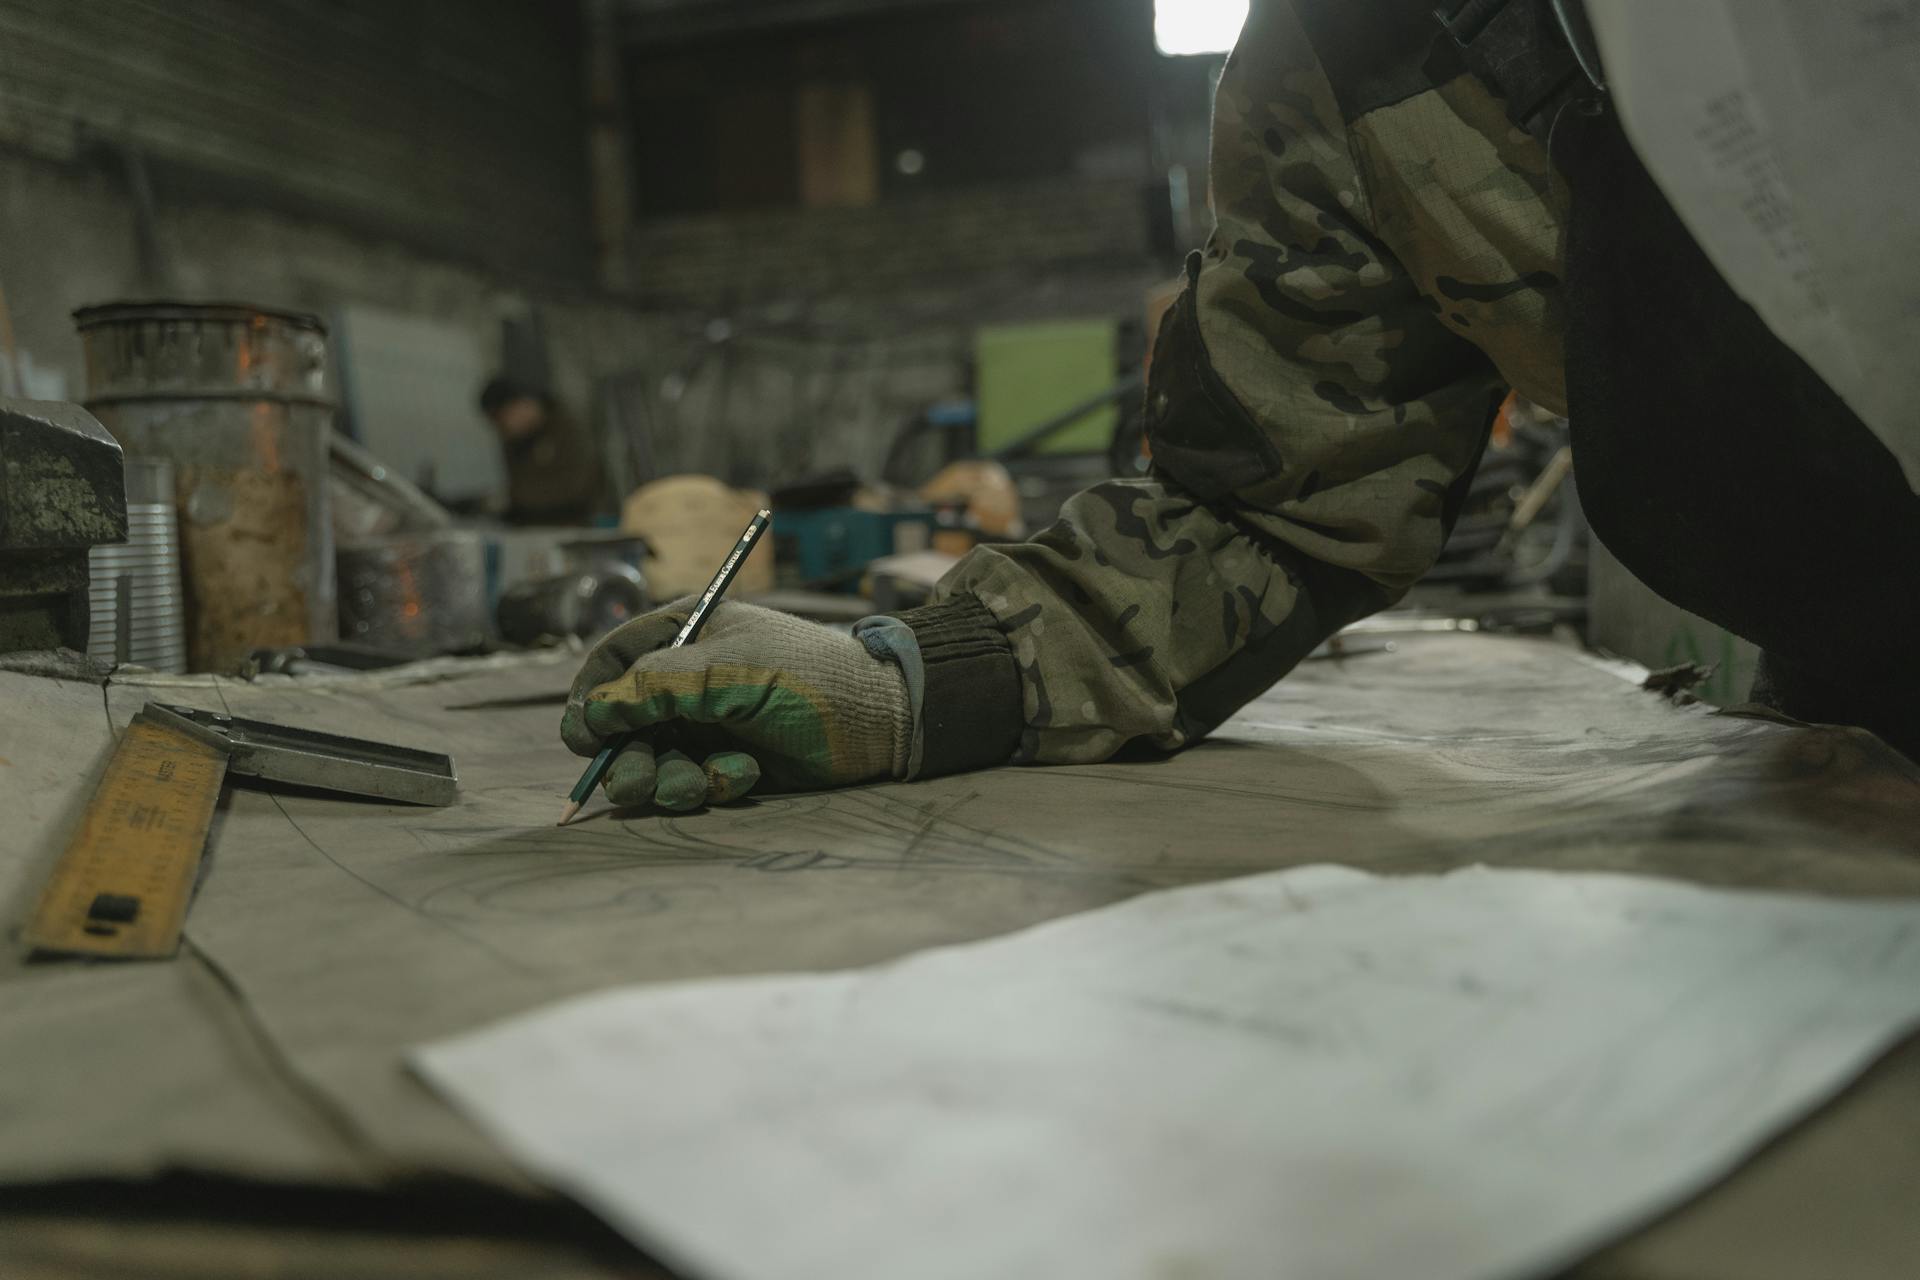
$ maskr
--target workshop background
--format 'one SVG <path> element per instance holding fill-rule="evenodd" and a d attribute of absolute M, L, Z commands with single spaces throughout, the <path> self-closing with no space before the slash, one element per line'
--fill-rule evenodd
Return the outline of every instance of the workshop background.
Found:
<path fill-rule="evenodd" d="M 856 484 L 922 494 L 944 463 L 989 456 L 1008 469 L 939 485 L 1003 515 L 977 532 L 1000 537 L 1045 526 L 1063 498 L 1095 479 L 1138 470 L 1138 374 L 1184 253 L 1205 239 L 1209 98 L 1238 19 L 1233 5 L 1163 5 L 1141 0 L 624 0 L 336 3 L 5 0 L 0 23 L 0 389 L 36 400 L 88 397 L 76 308 L 124 300 L 218 301 L 313 315 L 328 328 L 326 389 L 340 433 L 456 511 L 499 506 L 508 477 L 476 395 L 490 376 L 545 394 L 590 432 L 604 475 L 597 514 L 608 524 L 628 494 L 664 476 L 703 475 L 758 493 L 840 472 Z M 1588 545 L 1569 499 L 1524 543 L 1509 525 L 1559 448 L 1538 440 L 1493 466 L 1436 582 L 1560 598 L 1532 622 L 1584 624 Z M 1745 643 L 1663 604 L 1602 553 L 1595 558 L 1593 636 L 1603 646 L 1658 666 L 1698 662 L 1714 701 L 1743 697 L 1754 657 Z M 820 528 L 782 585 L 850 587 L 859 550 L 822 550 Z M 527 575 L 556 567 L 553 556 L 507 555 Z M 453 627 L 440 645 L 472 644 L 476 629 Z M 1029 427 L 1059 428 L 1022 448 Z M 1019 495 L 980 498 L 997 481 Z"/>
<path fill-rule="evenodd" d="M 616 626 L 701 587 L 836 627 L 922 603 L 970 548 L 1038 532 L 1086 485 L 1150 471 L 1142 420 L 1154 335 L 1211 223 L 1206 180 L 1212 95 L 1247 5 L 1229 0 L 0 0 L 0 1065 L 0 1276 L 565 1277 L 964 1275 L 1561 1275 L 1573 1280 L 1880 1280 L 1920 1258 L 1920 1041 L 1912 1037 L 1920 972 L 1920 771 L 1867 731 L 1746 710 L 1753 647 L 1654 596 L 1589 536 L 1566 420 L 1509 394 L 1437 566 L 1397 606 L 1344 627 L 1198 744 L 1057 768 L 996 768 L 662 811 L 602 799 L 557 730 L 586 652 Z"/>
<path fill-rule="evenodd" d="M 878 466 L 891 427 L 931 401 L 965 391 L 974 331 L 985 322 L 1136 315 L 1138 296 L 1197 235 L 1212 60 L 1156 56 L 1148 2 L 730 4 L 680 0 L 561 4 L 192 0 L 184 3 L 0 4 L 0 260 L 22 386 L 49 399 L 85 391 L 69 313 L 79 305 L 126 298 L 213 298 L 314 312 L 333 323 L 337 360 L 366 330 L 402 358 L 488 370 L 502 360 L 585 413 L 624 379 L 645 378 L 660 411 L 655 446 L 754 485 L 780 480 L 773 467 Z M 480 480 L 449 436 L 420 457 L 456 494 Z M 477 419 L 464 385 L 447 388 L 447 418 Z M 351 404 L 366 438 L 382 431 L 380 404 Z M 503 324 L 538 334 L 530 349 L 502 350 Z M 1176 227 L 1166 188 L 1171 171 L 1188 199 Z"/>

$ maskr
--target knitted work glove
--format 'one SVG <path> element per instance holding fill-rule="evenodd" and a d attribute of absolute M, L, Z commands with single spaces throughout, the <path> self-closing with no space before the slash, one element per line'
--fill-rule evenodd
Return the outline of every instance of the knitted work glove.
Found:
<path fill-rule="evenodd" d="M 562 740 L 576 755 L 593 756 L 608 737 L 631 731 L 637 735 L 612 762 L 602 785 L 614 805 L 654 804 L 675 811 L 738 800 L 756 786 L 781 791 L 818 789 L 906 775 L 913 745 L 914 712 L 903 670 L 883 654 L 890 650 L 776 611 L 733 602 L 718 605 L 695 642 L 677 649 L 666 648 L 684 623 L 694 602 L 690 598 L 654 611 L 613 631 L 591 650 L 572 686 L 561 727 Z"/>

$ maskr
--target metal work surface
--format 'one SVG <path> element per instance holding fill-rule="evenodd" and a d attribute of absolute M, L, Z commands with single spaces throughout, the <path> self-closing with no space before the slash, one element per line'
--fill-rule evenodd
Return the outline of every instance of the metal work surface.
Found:
<path fill-rule="evenodd" d="M 0 1270 L 34 1276 L 163 1247 L 191 1251 L 193 1274 L 241 1274 L 239 1258 L 281 1248 L 289 1275 L 390 1275 L 407 1248 L 423 1274 L 650 1274 L 589 1226 L 528 1207 L 522 1232 L 496 1209 L 530 1193 L 496 1152 L 400 1068 L 403 1048 L 558 998 L 626 981 L 852 966 L 1011 929 L 1159 888 L 1320 861 L 1389 873 L 1485 864 L 1608 870 L 1849 894 L 1920 894 L 1920 770 L 1867 736 L 1677 708 L 1563 648 L 1484 635 L 1409 637 L 1397 652 L 1307 665 L 1197 748 L 1167 760 L 985 773 L 759 801 L 731 810 L 664 819 L 590 805 L 571 828 L 546 825 L 580 764 L 554 741 L 571 659 L 409 685 L 372 677 L 312 682 L 179 679 L 98 687 L 0 674 L 0 804 L 22 817 L 0 861 L 0 901 L 16 921 L 93 784 L 111 732 L 150 699 L 382 740 L 441 745 L 461 761 L 461 801 L 444 810 L 236 789 L 218 821 L 179 962 L 138 968 L 0 967 L 0 1182 L 42 1188 L 0 1198 Z M 1586 1265 L 1587 1277 L 1882 1276 L 1920 1271 L 1920 1233 L 1906 1191 L 1920 1178 L 1920 1050 L 1905 1045 L 1840 1100 L 1697 1203 Z M 55 1179 L 149 1177 L 168 1167 L 307 1186 L 308 1214 L 151 1210 L 102 1233 L 74 1229 L 75 1204 L 107 1204 Z M 374 1246 L 424 1195 L 468 1204 L 406 1245 Z M 393 1217 L 369 1212 L 330 1232 L 338 1188 L 386 1186 Z M 431 1193 L 401 1179 L 423 1172 L 466 1181 Z M 476 1262 L 475 1243 L 492 1241 L 512 1265 Z"/>

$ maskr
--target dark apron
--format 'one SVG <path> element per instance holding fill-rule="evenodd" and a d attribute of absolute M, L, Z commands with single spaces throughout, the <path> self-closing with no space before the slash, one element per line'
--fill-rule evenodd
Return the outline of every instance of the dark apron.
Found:
<path fill-rule="evenodd" d="M 1920 504 L 1889 451 L 1791 349 L 1777 338 L 1713 269 L 1634 154 L 1598 82 L 1605 77 L 1580 0 L 1294 0 L 1348 122 L 1470 72 L 1502 99 L 1511 123 L 1545 143 L 1572 192 L 1563 284 L 1567 320 L 1565 370 L 1579 496 L 1597 536 L 1626 567 L 1660 595 L 1759 645 L 1764 652 L 1754 697 L 1800 719 L 1865 725 L 1920 760 Z"/>
<path fill-rule="evenodd" d="M 1307 1 L 1322 39 L 1347 53 L 1358 84 L 1385 84 L 1381 102 L 1414 90 L 1413 58 L 1428 85 L 1468 70 L 1502 98 L 1511 121 L 1545 143 L 1571 190 L 1571 213 L 1564 259 L 1567 393 L 1580 498 L 1597 536 L 1624 565 L 1660 595 L 1758 644 L 1764 652 L 1754 697 L 1801 719 L 1866 725 L 1920 759 L 1920 498 L 1909 489 L 1894 457 L 1794 351 L 1779 340 L 1712 267 L 1635 155 L 1604 92 L 1596 43 L 1579 0 L 1441 0 L 1437 11 L 1415 0 Z M 1395 42 L 1366 37 L 1363 18 L 1403 33 Z M 1382 59 L 1399 73 L 1385 78 L 1367 63 Z"/>
<path fill-rule="evenodd" d="M 1580 497 L 1597 536 L 1624 565 L 1660 595 L 1758 644 L 1764 652 L 1754 697 L 1800 719 L 1861 724 L 1920 758 L 1920 504 L 1891 453 L 1792 349 L 1778 339 L 1713 268 L 1628 145 L 1615 112 L 1602 102 L 1563 110 L 1552 132 L 1552 153 L 1573 194 L 1565 258 L 1567 390 Z"/>

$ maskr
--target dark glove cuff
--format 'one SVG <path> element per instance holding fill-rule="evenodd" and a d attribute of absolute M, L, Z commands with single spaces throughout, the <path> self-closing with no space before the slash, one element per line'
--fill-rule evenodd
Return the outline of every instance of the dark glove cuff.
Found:
<path fill-rule="evenodd" d="M 925 667 L 925 695 L 922 713 L 923 753 L 919 776 L 929 777 L 1004 764 L 1013 756 L 1024 728 L 1020 679 L 1009 642 L 990 611 L 973 595 L 962 594 L 948 601 L 900 612 L 896 616 L 912 629 Z"/>

